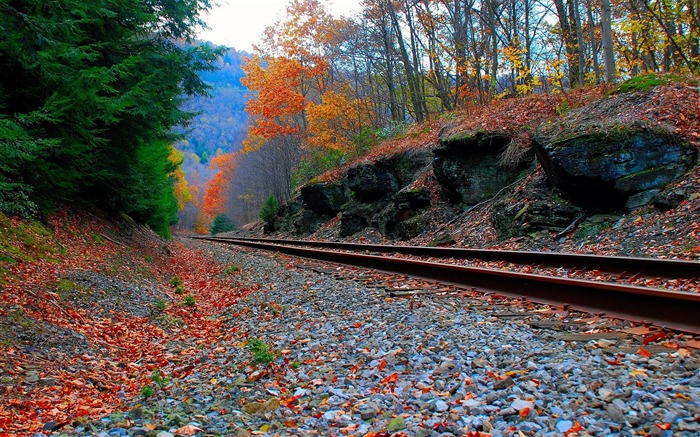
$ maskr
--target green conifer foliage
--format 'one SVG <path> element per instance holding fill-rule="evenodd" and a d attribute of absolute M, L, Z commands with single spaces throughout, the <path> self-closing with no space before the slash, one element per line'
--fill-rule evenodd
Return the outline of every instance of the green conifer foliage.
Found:
<path fill-rule="evenodd" d="M 44 212 L 57 203 L 85 203 L 116 212 L 126 212 L 165 236 L 175 216 L 171 175 L 174 166 L 168 162 L 168 147 L 176 140 L 172 127 L 186 124 L 194 114 L 181 111 L 180 106 L 185 96 L 206 94 L 207 87 L 198 76 L 199 71 L 210 70 L 220 51 L 204 45 L 192 46 L 195 30 L 201 23 L 200 14 L 209 8 L 209 0 L 69 0 L 50 2 L 43 0 L 0 0 L 0 210 L 12 213 L 27 213 L 36 207 Z"/>
<path fill-rule="evenodd" d="M 210 234 L 213 235 L 224 232 L 229 232 L 235 230 L 235 225 L 233 222 L 226 214 L 222 213 L 217 215 L 214 219 L 210 228 Z"/>

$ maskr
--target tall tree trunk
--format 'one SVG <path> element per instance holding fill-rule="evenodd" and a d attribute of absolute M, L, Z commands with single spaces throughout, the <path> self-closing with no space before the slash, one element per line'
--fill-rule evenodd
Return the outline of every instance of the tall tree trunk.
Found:
<path fill-rule="evenodd" d="M 489 28 L 491 45 L 491 82 L 489 90 L 492 97 L 496 95 L 498 78 L 498 50 L 497 27 L 496 28 L 497 20 L 496 16 L 497 12 L 497 0 L 487 0 L 488 19 L 487 20 Z"/>
<path fill-rule="evenodd" d="M 415 120 L 419 123 L 423 122 L 426 118 L 423 110 L 422 97 L 420 94 L 420 88 L 417 82 L 415 71 L 404 40 L 397 14 L 393 7 L 390 4 L 387 8 L 393 25 L 393 31 L 398 43 L 400 56 L 404 65 L 404 69 L 414 115 Z"/>
<path fill-rule="evenodd" d="M 579 49 L 576 36 L 575 29 L 572 29 L 573 15 L 573 8 L 570 2 L 567 6 L 563 0 L 553 0 L 556 8 L 568 62 L 568 76 L 571 88 L 575 88 L 581 85 L 579 81 L 580 60 L 579 59 Z"/>
<path fill-rule="evenodd" d="M 591 53 L 591 57 L 593 64 L 593 68 L 595 76 L 595 82 L 596 84 L 600 83 L 600 70 L 598 56 L 598 43 L 597 43 L 595 30 L 596 28 L 594 19 L 593 10 L 592 0 L 586 0 L 586 6 L 587 14 L 590 45 Z"/>
<path fill-rule="evenodd" d="M 400 112 L 396 92 L 396 87 L 394 77 L 394 69 L 392 51 L 393 53 L 393 46 L 390 31 L 391 27 L 387 20 L 388 13 L 385 7 L 386 5 L 384 1 L 380 1 L 380 5 L 382 9 L 380 16 L 380 22 L 384 52 L 386 73 L 386 83 L 387 87 L 392 121 L 396 122 L 400 122 L 404 121 Z"/>
<path fill-rule="evenodd" d="M 602 13 L 601 28 L 602 43 L 605 77 L 605 81 L 608 83 L 613 83 L 616 79 L 616 70 L 614 52 L 612 33 L 612 10 L 610 0 L 600 0 Z"/>

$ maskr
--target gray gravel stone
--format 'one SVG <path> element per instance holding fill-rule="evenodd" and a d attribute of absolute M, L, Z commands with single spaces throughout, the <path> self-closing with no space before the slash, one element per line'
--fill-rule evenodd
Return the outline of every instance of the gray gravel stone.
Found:
<path fill-rule="evenodd" d="M 200 346 L 197 356 L 185 356 L 173 367 L 193 365 L 190 376 L 172 377 L 168 389 L 158 390 L 151 399 L 134 399 L 122 417 L 109 417 L 93 422 L 94 431 L 60 430 L 67 435 L 119 435 L 125 416 L 133 427 L 130 432 L 147 424 L 156 426 L 155 437 L 172 437 L 179 427 L 189 424 L 202 429 L 194 437 L 266 435 L 301 436 L 324 435 L 361 435 L 395 429 L 416 437 L 464 435 L 472 431 L 490 432 L 494 436 L 532 435 L 558 437 L 580 423 L 582 436 L 650 434 L 660 422 L 671 423 L 670 435 L 690 436 L 697 432 L 700 415 L 700 379 L 697 374 L 697 353 L 685 358 L 673 353 L 659 353 L 650 358 L 634 354 L 610 353 L 599 345 L 592 349 L 589 342 L 555 340 L 546 329 L 532 328 L 527 321 L 575 317 L 529 312 L 525 318 L 492 317 L 501 310 L 478 305 L 458 295 L 433 298 L 419 294 L 411 299 L 389 299 L 382 288 L 297 266 L 314 262 L 187 240 L 186 245 L 211 251 L 223 265 L 234 263 L 241 268 L 236 277 L 244 286 L 258 288 L 223 314 L 225 336 L 217 343 Z M 276 356 L 270 365 L 255 363 L 245 341 L 254 337 L 265 343 Z M 640 347 L 634 338 L 615 340 L 615 347 Z M 616 322 L 602 320 L 584 329 L 604 330 Z M 370 273 L 339 269 L 341 275 Z M 174 369 L 163 369 L 170 376 Z"/>

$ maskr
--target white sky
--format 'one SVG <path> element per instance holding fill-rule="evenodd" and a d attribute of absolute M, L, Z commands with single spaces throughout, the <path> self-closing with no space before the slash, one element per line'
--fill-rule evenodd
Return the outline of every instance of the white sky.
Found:
<path fill-rule="evenodd" d="M 282 17 L 286 6 L 290 0 L 218 0 L 219 6 L 213 7 L 209 15 L 204 17 L 211 29 L 200 32 L 199 36 L 202 41 L 210 41 L 216 44 L 223 45 L 240 50 L 252 52 L 252 46 L 258 43 L 266 25 L 272 24 L 275 20 Z M 360 0 L 326 0 L 330 12 L 335 16 L 348 15 L 352 12 L 360 9 Z"/>

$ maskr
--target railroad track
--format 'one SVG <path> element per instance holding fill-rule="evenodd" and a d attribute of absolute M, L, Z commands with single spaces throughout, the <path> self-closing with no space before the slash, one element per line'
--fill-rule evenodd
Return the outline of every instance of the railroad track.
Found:
<path fill-rule="evenodd" d="M 654 324 L 667 328 L 700 335 L 700 293 L 529 273 L 388 256 L 384 254 L 394 253 L 416 257 L 463 259 L 478 259 L 484 261 L 544 266 L 550 268 L 593 269 L 635 275 L 691 279 L 700 277 L 700 263 L 693 261 L 533 252 L 403 246 L 367 245 L 363 244 L 271 239 L 196 237 L 201 239 L 271 251 L 323 261 L 368 268 L 389 273 L 398 273 L 469 289 L 473 288 L 506 296 L 527 299 L 534 302 L 560 306 L 595 314 L 603 314 L 636 322 Z M 375 255 L 366 252 L 380 253 Z"/>

